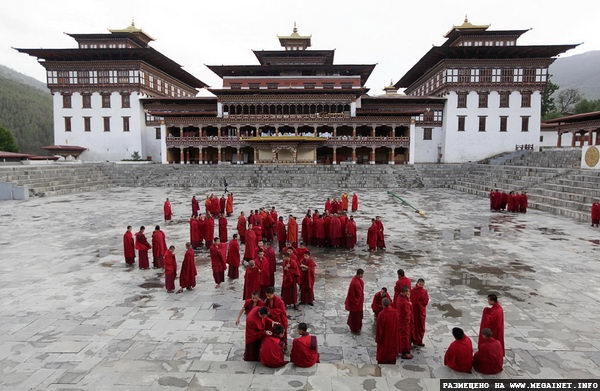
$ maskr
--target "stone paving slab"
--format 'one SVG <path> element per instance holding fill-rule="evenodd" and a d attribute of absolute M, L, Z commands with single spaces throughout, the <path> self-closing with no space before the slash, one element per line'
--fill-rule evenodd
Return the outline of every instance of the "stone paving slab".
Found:
<path fill-rule="evenodd" d="M 233 323 L 241 305 L 242 280 L 227 282 L 215 290 L 206 251 L 199 252 L 196 262 L 199 272 L 197 289 L 180 295 L 165 293 L 160 271 L 124 267 L 121 240 L 125 225 L 162 225 L 162 201 L 168 196 L 173 204 L 176 221 L 163 227 L 169 244 L 176 245 L 179 264 L 189 235 L 187 219 L 191 194 L 201 196 L 216 189 L 182 189 L 140 188 L 103 190 L 86 194 L 0 203 L 0 256 L 5 262 L 0 263 L 0 389 L 156 390 L 160 389 L 217 390 L 267 389 L 270 385 L 286 389 L 340 390 L 349 389 L 439 389 L 438 378 L 489 378 L 479 374 L 458 374 L 442 366 L 443 353 L 451 341 L 450 328 L 459 325 L 475 343 L 487 292 L 497 292 L 505 309 L 507 353 L 504 372 L 491 378 L 600 378 L 600 342 L 596 328 L 600 318 L 597 308 L 600 295 L 600 231 L 574 221 L 533 211 L 522 216 L 488 212 L 487 201 L 450 190 L 407 190 L 400 194 L 429 214 L 427 218 L 420 217 L 379 191 L 360 191 L 361 209 L 356 215 L 360 244 L 354 251 L 314 249 L 317 265 L 316 306 L 289 312 L 291 326 L 305 320 L 320 343 L 321 364 L 307 370 L 289 365 L 277 370 L 242 361 L 244 328 Z M 414 280 L 424 276 L 430 295 L 425 348 L 417 349 L 413 360 L 399 360 L 396 365 L 376 365 L 370 298 L 382 285 L 392 289 L 399 266 Z M 275 205 L 284 216 L 292 212 L 300 219 L 307 208 L 322 208 L 322 200 L 339 192 L 293 189 L 246 190 L 235 188 L 236 212 Z M 366 297 L 363 333 L 358 337 L 348 333 L 343 302 L 349 279 L 357 267 L 364 267 Z M 383 215 L 388 251 L 373 253 L 365 251 L 365 233 L 371 216 Z M 237 218 L 229 218 L 229 235 Z"/>

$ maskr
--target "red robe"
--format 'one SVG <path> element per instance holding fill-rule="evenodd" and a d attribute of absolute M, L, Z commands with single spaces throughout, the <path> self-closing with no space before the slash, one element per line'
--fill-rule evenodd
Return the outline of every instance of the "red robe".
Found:
<path fill-rule="evenodd" d="M 279 251 L 281 251 L 285 246 L 287 238 L 287 232 L 285 224 L 280 220 L 278 220 L 276 224 L 276 233 L 277 239 L 279 246 Z"/>
<path fill-rule="evenodd" d="M 220 217 L 218 221 L 219 231 L 219 238 L 221 243 L 226 243 L 227 241 L 227 219 L 224 217 Z"/>
<path fill-rule="evenodd" d="M 199 204 L 198 200 L 193 196 L 191 201 L 192 207 L 192 216 L 197 216 L 199 209 Z"/>
<path fill-rule="evenodd" d="M 376 320 L 378 315 L 383 309 L 382 300 L 385 298 L 389 299 L 391 303 L 392 301 L 390 294 L 386 292 L 383 296 L 380 290 L 374 296 L 372 301 L 371 308 L 374 313 Z"/>
<path fill-rule="evenodd" d="M 271 221 L 272 219 L 273 223 L 274 225 L 278 220 L 278 212 L 277 214 L 276 210 L 271 210 L 270 213 Z"/>
<path fill-rule="evenodd" d="M 313 218 L 313 225 L 314 229 L 315 241 L 318 246 L 322 246 L 324 244 L 325 234 L 325 222 L 323 218 L 317 216 L 317 217 Z"/>
<path fill-rule="evenodd" d="M 345 308 L 349 313 L 347 323 L 353 333 L 357 333 L 361 331 L 362 327 L 363 310 L 364 300 L 364 281 L 355 275 L 350 282 L 346 298 L 345 299 Z"/>
<path fill-rule="evenodd" d="M 210 249 L 210 253 L 211 265 L 215 282 L 217 284 L 224 282 L 224 272 L 226 269 L 226 263 L 224 251 L 226 244 L 224 243 L 213 243 Z"/>
<path fill-rule="evenodd" d="M 167 251 L 166 238 L 164 232 L 160 230 L 154 230 L 152 236 L 153 263 L 156 268 L 163 268 L 163 259 L 164 255 Z"/>
<path fill-rule="evenodd" d="M 266 318 L 261 318 L 258 312 L 261 307 L 255 307 L 248 314 L 246 319 L 245 338 L 245 343 L 246 345 L 244 355 L 243 357 L 244 361 L 259 361 L 260 343 L 266 335 Z"/>
<path fill-rule="evenodd" d="M 256 225 L 251 229 L 254 231 L 255 235 L 255 242 L 257 246 L 258 244 L 258 242 L 262 240 L 263 235 L 262 228 L 260 225 Z"/>
<path fill-rule="evenodd" d="M 307 246 L 310 242 L 311 244 L 313 234 L 312 231 L 312 220 L 309 216 L 305 216 L 302 221 L 302 240 Z"/>
<path fill-rule="evenodd" d="M 347 211 L 348 209 L 348 196 L 347 194 L 343 194 L 341 197 L 340 202 L 340 207 L 342 211 Z"/>
<path fill-rule="evenodd" d="M 335 200 L 331 202 L 331 213 L 334 214 L 338 213 L 340 210 L 341 206 L 339 202 Z"/>
<path fill-rule="evenodd" d="M 269 310 L 269 316 L 273 321 L 278 322 L 283 326 L 287 336 L 288 322 L 287 313 L 285 304 L 281 297 L 274 295 L 271 299 L 264 300 L 264 304 Z"/>
<path fill-rule="evenodd" d="M 165 287 L 167 291 L 171 291 L 175 290 L 175 280 L 177 272 L 177 267 L 176 258 L 174 254 L 168 251 L 164 255 L 164 263 L 165 283 Z"/>
<path fill-rule="evenodd" d="M 354 220 L 347 220 L 345 227 L 346 248 L 351 249 L 352 249 L 356 246 L 357 238 L 356 224 Z"/>
<path fill-rule="evenodd" d="M 274 222 L 271 217 L 270 213 L 265 213 L 265 214 L 262 220 L 263 224 L 263 235 L 267 241 L 268 242 L 272 242 L 274 236 L 273 232 L 273 228 Z"/>
<path fill-rule="evenodd" d="M 204 230 L 205 235 L 204 238 L 206 242 L 206 248 L 209 249 L 212 244 L 214 237 L 214 218 L 210 217 L 206 219 L 205 226 L 205 232 Z"/>
<path fill-rule="evenodd" d="M 453 341 L 444 355 L 444 365 L 456 371 L 470 373 L 472 368 L 473 354 L 472 343 L 469 337 L 465 335 L 462 339 Z"/>
<path fill-rule="evenodd" d="M 241 243 L 244 244 L 245 242 L 246 230 L 247 224 L 245 216 L 240 215 L 238 218 L 237 227 L 237 231 L 240 238 Z"/>
<path fill-rule="evenodd" d="M 196 242 L 197 240 L 198 246 L 196 247 L 202 247 L 203 242 L 206 242 L 207 238 L 207 219 L 205 218 L 201 218 L 196 220 L 197 222 L 197 237 Z"/>
<path fill-rule="evenodd" d="M 311 256 L 307 258 L 302 257 L 300 264 L 309 267 L 305 270 L 300 268 L 301 275 L 300 282 L 300 302 L 304 304 L 313 303 L 314 301 L 314 290 L 315 274 L 316 264 Z"/>
<path fill-rule="evenodd" d="M 260 307 L 264 306 L 264 302 L 263 301 L 259 299 L 255 302 L 251 299 L 246 299 L 243 306 L 245 315 L 248 315 L 252 309 L 256 307 Z"/>
<path fill-rule="evenodd" d="M 193 249 L 189 248 L 191 249 L 187 249 L 183 260 L 179 279 L 181 288 L 192 288 L 196 286 L 196 278 L 197 272 L 195 264 L 195 255 Z"/>
<path fill-rule="evenodd" d="M 592 225 L 596 225 L 600 224 L 600 203 L 593 203 L 591 209 L 591 221 Z"/>
<path fill-rule="evenodd" d="M 355 194 L 353 194 L 351 204 L 351 210 L 354 212 L 358 210 L 358 196 Z"/>
<path fill-rule="evenodd" d="M 259 275 L 260 287 L 260 297 L 263 298 L 266 296 L 266 288 L 270 286 L 270 278 L 269 274 L 270 268 L 269 262 L 263 253 L 262 258 L 256 257 L 254 261 L 257 266 L 259 267 L 260 271 Z"/>
<path fill-rule="evenodd" d="M 148 254 L 148 250 L 152 248 L 152 247 L 147 240 L 143 232 L 137 232 L 135 235 L 135 247 L 138 251 L 138 258 L 139 268 L 143 269 L 147 269 L 149 266 Z"/>
<path fill-rule="evenodd" d="M 133 235 L 130 231 L 126 231 L 123 236 L 124 258 L 125 258 L 126 264 L 131 265 L 134 263 L 135 255 L 135 245 L 133 237 Z"/>
<path fill-rule="evenodd" d="M 220 206 L 220 202 L 219 198 L 215 197 L 212 197 L 211 202 L 211 213 L 214 217 L 215 216 L 219 214 L 221 210 Z"/>
<path fill-rule="evenodd" d="M 287 240 L 293 247 L 297 247 L 298 239 L 298 225 L 295 219 L 296 218 L 289 218 L 288 220 L 287 235 Z"/>
<path fill-rule="evenodd" d="M 385 248 L 386 247 L 385 243 L 384 230 L 383 223 L 379 220 L 375 220 L 375 224 L 376 224 L 378 228 L 377 237 L 377 247 L 381 248 Z"/>
<path fill-rule="evenodd" d="M 328 199 L 327 199 L 324 205 L 324 209 L 326 212 L 330 212 L 331 214 L 331 201 Z"/>
<path fill-rule="evenodd" d="M 227 216 L 231 216 L 233 213 L 233 196 L 230 194 L 229 194 L 226 201 L 226 206 L 225 211 L 227 215 Z"/>
<path fill-rule="evenodd" d="M 305 334 L 293 340 L 292 348 L 290 356 L 290 361 L 299 367 L 304 368 L 312 367 L 315 364 L 320 362 L 320 357 L 317 344 L 316 336 L 312 336 L 308 334 Z"/>
<path fill-rule="evenodd" d="M 378 364 L 396 364 L 396 358 L 398 354 L 398 340 L 399 342 L 398 329 L 399 315 L 396 309 L 390 306 L 386 307 L 377 316 L 376 331 L 375 342 L 376 340 L 377 348 L 376 358 Z"/>
<path fill-rule="evenodd" d="M 411 350 L 411 337 L 413 325 L 412 309 L 412 305 L 409 299 L 405 296 L 400 295 L 397 300 L 394 301 L 394 306 L 398 312 L 399 316 L 398 331 L 398 352 L 401 354 L 409 354 Z"/>
<path fill-rule="evenodd" d="M 402 286 L 403 287 L 407 287 L 410 291 L 411 287 L 411 281 L 408 277 L 404 276 L 402 276 L 396 281 L 394 289 L 394 301 L 398 300 L 399 295 L 400 296 Z"/>
<path fill-rule="evenodd" d="M 300 270 L 297 262 L 291 257 L 289 261 L 284 261 L 283 266 L 283 275 L 281 291 L 281 296 L 286 305 L 297 305 L 297 286 L 300 276 Z"/>
<path fill-rule="evenodd" d="M 426 307 L 429 301 L 429 296 L 427 291 L 424 287 L 416 286 L 410 291 L 410 300 L 412 304 L 413 316 L 413 320 L 412 341 L 417 345 L 423 345 L 423 339 L 425 331 L 426 317 Z"/>
<path fill-rule="evenodd" d="M 246 241 L 244 254 L 243 258 L 247 260 L 251 260 L 254 259 L 254 256 L 257 250 L 257 242 L 255 232 L 252 230 L 248 230 L 246 233 Z"/>
<path fill-rule="evenodd" d="M 228 242 L 227 249 L 226 262 L 228 265 L 228 278 L 235 279 L 239 278 L 240 254 L 240 247 L 238 242 L 235 238 Z"/>
<path fill-rule="evenodd" d="M 341 222 L 339 218 L 340 217 L 334 216 L 331 218 L 330 227 L 330 231 L 329 235 L 330 241 L 331 246 L 337 247 L 341 245 L 341 241 L 342 237 Z"/>
<path fill-rule="evenodd" d="M 260 351 L 260 362 L 264 365 L 268 367 L 274 368 L 278 368 L 283 366 L 287 364 L 287 361 L 284 360 L 284 353 L 285 345 L 281 339 L 273 336 L 268 336 L 263 339 L 261 344 Z"/>
<path fill-rule="evenodd" d="M 367 241 L 368 249 L 372 251 L 377 249 L 378 237 L 378 226 L 377 226 L 374 221 L 373 224 L 369 227 L 367 235 Z"/>
<path fill-rule="evenodd" d="M 260 280 L 259 282 L 260 270 L 256 264 L 255 266 L 246 268 L 244 276 L 243 299 L 250 299 L 253 291 L 260 292 Z"/>
<path fill-rule="evenodd" d="M 190 231 L 190 242 L 193 248 L 197 248 L 201 246 L 202 238 L 202 236 L 200 230 L 200 221 L 193 217 L 189 219 Z"/>
<path fill-rule="evenodd" d="M 502 352 L 503 356 L 505 355 L 504 348 L 505 350 L 504 339 L 504 315 L 502 306 L 498 303 L 496 303 L 490 307 L 484 308 L 480 326 L 480 328 L 478 344 L 482 343 L 483 338 L 482 331 L 485 328 L 489 328 L 492 332 L 492 337 L 499 341 L 502 347 Z"/>
<path fill-rule="evenodd" d="M 483 374 L 496 374 L 502 371 L 503 367 L 503 348 L 499 341 L 498 341 L 492 337 L 488 338 L 485 338 L 479 343 L 478 350 L 473 357 L 473 369 Z"/>
<path fill-rule="evenodd" d="M 165 201 L 164 205 L 163 206 L 164 220 L 166 221 L 170 221 L 172 217 L 172 210 L 171 205 L 169 201 Z"/>
<path fill-rule="evenodd" d="M 225 214 L 226 204 L 226 200 L 224 196 L 222 196 L 219 200 L 219 213 L 221 214 Z"/>
<path fill-rule="evenodd" d="M 275 286 L 275 282 L 276 262 L 277 264 L 276 255 L 274 249 L 270 246 L 264 246 L 264 256 L 266 259 L 266 265 L 269 267 L 263 267 L 262 273 L 268 273 L 269 281 L 268 286 Z"/>

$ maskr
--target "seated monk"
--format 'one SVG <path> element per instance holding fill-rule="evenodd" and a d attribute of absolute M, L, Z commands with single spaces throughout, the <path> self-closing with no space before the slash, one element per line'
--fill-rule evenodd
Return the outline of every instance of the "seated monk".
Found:
<path fill-rule="evenodd" d="M 503 351 L 501 343 L 497 340 L 493 338 L 491 329 L 487 328 L 482 329 L 483 339 L 479 344 L 478 349 L 473 358 L 473 369 L 483 374 L 495 374 L 500 373 L 503 369 Z"/>
<path fill-rule="evenodd" d="M 294 339 L 291 352 L 290 359 L 292 363 L 299 367 L 306 368 L 310 367 L 319 362 L 320 356 L 318 352 L 317 340 L 316 336 L 311 336 L 307 331 L 307 324 L 303 322 L 298 324 L 298 332 L 300 337 Z"/>
<path fill-rule="evenodd" d="M 288 364 L 284 359 L 284 355 L 285 345 L 281 338 L 284 336 L 284 327 L 280 324 L 275 324 L 273 331 L 271 336 L 268 336 L 263 339 L 260 349 L 260 362 L 267 367 L 278 368 Z"/>
<path fill-rule="evenodd" d="M 450 345 L 444 356 L 444 365 L 456 371 L 470 373 L 471 371 L 473 359 L 473 354 L 472 343 L 469 337 L 466 336 L 461 328 L 456 327 L 452 329 L 452 333 L 455 339 Z"/>

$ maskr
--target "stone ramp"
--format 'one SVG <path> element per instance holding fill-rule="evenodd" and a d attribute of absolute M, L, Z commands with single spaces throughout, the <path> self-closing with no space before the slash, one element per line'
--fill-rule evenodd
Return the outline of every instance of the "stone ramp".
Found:
<path fill-rule="evenodd" d="M 581 160 L 581 148 L 556 148 L 554 149 L 545 149 L 541 151 L 528 151 L 528 153 L 517 154 L 509 159 L 504 161 L 499 161 L 495 164 L 500 164 L 514 166 L 543 167 L 550 168 L 579 168 Z"/>

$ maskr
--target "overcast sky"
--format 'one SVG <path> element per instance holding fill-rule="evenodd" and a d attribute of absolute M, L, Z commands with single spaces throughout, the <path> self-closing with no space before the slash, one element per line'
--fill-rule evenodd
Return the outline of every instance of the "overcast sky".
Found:
<path fill-rule="evenodd" d="M 367 83 L 371 94 L 378 94 L 391 80 L 396 81 L 433 45 L 440 45 L 444 40 L 443 35 L 454 25 L 461 24 L 466 13 L 470 22 L 476 24 L 491 24 L 491 29 L 532 29 L 519 39 L 519 44 L 543 45 L 548 44 L 584 43 L 565 55 L 600 49 L 600 28 L 597 20 L 600 13 L 600 2 L 596 0 L 545 1 L 533 0 L 421 0 L 417 1 L 397 0 L 293 0 L 163 1 L 153 0 L 19 0 L 15 1 L 1 0 L 0 5 L 0 63 L 45 82 L 45 71 L 34 58 L 17 52 L 10 48 L 62 48 L 75 47 L 75 41 L 64 33 L 103 33 L 109 28 L 125 28 L 135 17 L 135 24 L 156 40 L 151 45 L 181 65 L 188 71 L 211 86 L 218 87 L 222 81 L 203 64 L 258 64 L 251 50 L 280 49 L 276 35 L 290 34 L 295 20 L 302 35 L 312 35 L 312 49 L 336 49 L 335 63 L 378 64 Z"/>

